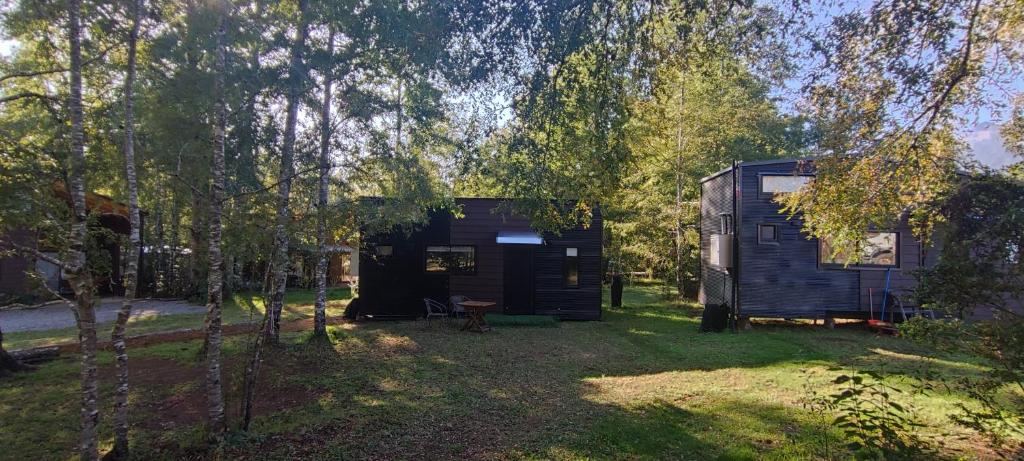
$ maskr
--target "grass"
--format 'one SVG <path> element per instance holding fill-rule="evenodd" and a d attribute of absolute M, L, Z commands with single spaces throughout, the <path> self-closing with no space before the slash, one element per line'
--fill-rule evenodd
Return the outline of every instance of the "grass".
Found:
<path fill-rule="evenodd" d="M 205 314 L 185 314 L 177 315 L 129 319 L 128 335 L 137 335 L 190 328 L 195 329 L 203 328 Z M 72 342 L 77 341 L 77 328 L 66 328 L 40 331 L 4 332 L 4 346 L 10 350 Z M 259 293 L 243 292 L 234 294 L 223 303 L 223 324 L 232 324 L 261 320 L 264 310 L 262 298 Z M 307 290 L 291 291 L 286 294 L 282 319 L 289 320 L 312 317 L 315 292 Z M 333 288 L 328 290 L 327 316 L 341 316 L 351 296 L 350 288 Z M 108 339 L 114 322 L 104 322 L 97 325 L 100 340 Z"/>
<path fill-rule="evenodd" d="M 528 325 L 500 326 L 485 334 L 459 332 L 455 326 L 436 323 L 428 328 L 421 322 L 372 322 L 331 326 L 331 343 L 309 341 L 306 333 L 284 334 L 284 344 L 267 354 L 254 428 L 248 435 L 232 434 L 222 456 L 247 459 L 762 459 L 849 458 L 834 446 L 837 434 L 823 423 L 825 416 L 806 411 L 801 404 L 809 389 L 826 390 L 834 368 L 884 370 L 894 385 L 903 387 L 929 370 L 949 376 L 975 375 L 985 368 L 969 357 L 947 356 L 938 361 L 925 360 L 922 349 L 903 340 L 853 329 L 828 330 L 808 325 L 760 325 L 744 333 L 698 333 L 699 313 L 695 306 L 665 301 L 658 287 L 627 287 L 623 308 L 606 309 L 603 322 L 559 322 L 554 329 Z M 132 387 L 133 453 L 143 459 L 202 458 L 202 366 L 195 361 L 200 341 L 157 345 L 130 351 L 139 381 Z M 71 356 L 0 383 L 0 459 L 65 459 L 74 455 L 77 421 L 77 365 Z M 921 433 L 936 435 L 947 433 L 949 457 L 990 456 L 976 436 L 949 424 L 948 418 L 963 395 L 939 391 L 904 396 L 928 426 Z M 229 406 L 238 406 L 236 384 L 245 345 L 243 336 L 226 341 Z M 110 414 L 110 354 L 102 354 L 104 418 Z M 101 432 L 106 447 L 113 442 L 108 418 Z"/>
<path fill-rule="evenodd" d="M 555 318 L 550 316 L 534 315 L 515 315 L 493 314 L 487 314 L 485 317 L 487 323 L 493 327 L 516 326 L 545 327 L 554 328 L 559 326 L 559 321 Z"/>

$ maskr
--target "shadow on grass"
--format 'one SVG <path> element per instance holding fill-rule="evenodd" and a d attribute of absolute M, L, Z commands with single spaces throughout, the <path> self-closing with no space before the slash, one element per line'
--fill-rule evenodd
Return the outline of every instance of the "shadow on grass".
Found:
<path fill-rule="evenodd" d="M 792 400 L 801 396 L 798 371 L 801 367 L 838 365 L 858 368 L 897 367 L 909 374 L 918 349 L 901 340 L 854 331 L 832 331 L 806 326 L 773 326 L 742 333 L 699 334 L 696 313 L 687 306 L 627 304 L 623 309 L 608 310 L 604 322 L 566 322 L 557 329 L 528 327 L 498 328 L 486 334 L 459 332 L 456 324 L 426 327 L 420 322 L 377 322 L 330 327 L 330 342 L 310 341 L 307 333 L 285 333 L 283 346 L 267 352 L 257 418 L 250 436 L 234 438 L 224 455 L 242 459 L 344 458 L 349 459 L 584 458 L 673 459 L 700 458 L 745 459 L 822 457 L 825 431 Z M 74 452 L 76 399 L 74 364 L 47 364 L 41 378 L 0 385 L 0 434 L 29 430 L 52 435 L 48 446 L 18 442 L 17 453 L 30 458 L 66 457 Z M 133 414 L 154 420 L 156 426 L 135 424 L 135 454 L 147 458 L 200 457 L 202 417 L 162 430 L 155 428 L 174 418 L 175 407 L 160 406 L 170 399 L 198 390 L 184 373 L 148 387 L 133 387 Z M 136 349 L 131 357 L 185 358 L 199 343 Z M 224 355 L 234 364 L 244 362 L 246 346 L 238 337 L 227 342 Z M 952 359 L 941 365 L 964 373 L 964 362 Z M 37 415 L 45 409 L 58 419 L 42 421 Z M 237 393 L 228 393 L 229 405 L 237 405 Z M 182 360 L 181 367 L 202 367 Z M 238 374 L 238 364 L 226 370 Z"/>

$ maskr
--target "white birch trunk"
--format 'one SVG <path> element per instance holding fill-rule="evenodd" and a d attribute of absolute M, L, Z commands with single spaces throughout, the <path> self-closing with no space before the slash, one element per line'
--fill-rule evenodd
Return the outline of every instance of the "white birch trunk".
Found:
<path fill-rule="evenodd" d="M 127 323 L 131 313 L 133 300 L 136 296 L 138 275 L 138 262 L 141 243 L 137 180 L 136 176 L 134 146 L 134 95 L 133 88 L 136 77 L 136 54 L 142 6 L 142 0 L 134 0 L 132 7 L 132 28 L 129 36 L 127 70 L 124 93 L 125 123 L 124 155 L 127 181 L 130 222 L 130 242 L 128 254 L 127 268 L 124 278 L 125 291 L 123 301 L 111 335 L 112 344 L 114 349 L 117 382 L 114 397 L 114 424 L 115 442 L 108 459 L 127 459 L 129 454 L 128 432 L 129 428 L 128 401 L 129 387 L 128 360 L 125 337 Z"/>
<path fill-rule="evenodd" d="M 82 68 L 81 49 L 80 0 L 69 0 L 69 21 L 68 28 L 70 55 L 70 84 L 68 105 L 71 123 L 71 137 L 70 170 L 68 176 L 68 187 L 72 202 L 73 216 L 69 236 L 70 245 L 65 266 L 67 278 L 75 293 L 76 301 L 74 309 L 78 325 L 81 365 L 81 437 L 79 451 L 81 460 L 93 460 L 98 458 L 98 439 L 97 432 L 99 420 L 96 351 L 97 346 L 96 319 L 93 301 L 93 281 L 86 262 L 87 216 L 85 193 L 84 117 L 82 102 Z"/>
<path fill-rule="evenodd" d="M 225 185 L 225 138 L 227 114 L 224 93 L 224 75 L 226 71 L 226 62 L 225 41 L 227 17 L 229 11 L 226 2 L 222 2 L 216 30 L 216 69 L 214 74 L 215 118 L 213 133 L 212 174 L 213 178 L 209 207 L 209 259 L 205 350 L 207 368 L 206 379 L 208 439 L 213 444 L 220 443 L 226 430 L 225 409 L 221 377 L 221 353 L 222 331 L 221 324 L 223 260 L 221 251 L 222 213 Z"/>
<path fill-rule="evenodd" d="M 317 208 L 317 261 L 316 272 L 317 294 L 315 305 L 314 335 L 326 336 L 326 300 L 328 261 L 326 249 L 326 214 L 328 203 L 328 192 L 330 168 L 330 161 L 329 157 L 331 130 L 331 109 L 333 74 L 329 66 L 325 76 L 323 101 L 321 110 L 319 174 L 320 172 Z M 329 56 L 333 57 L 334 33 L 333 28 L 329 34 L 328 47 Z"/>
<path fill-rule="evenodd" d="M 276 218 L 275 241 L 276 250 L 273 262 L 273 291 L 271 301 L 271 317 L 266 328 L 266 332 L 271 342 L 278 342 L 280 330 L 280 320 L 286 288 L 289 262 L 289 237 L 288 228 L 291 219 L 290 204 L 291 185 L 294 174 L 294 153 L 298 112 L 305 71 L 302 60 L 308 32 L 306 13 L 307 0 L 298 0 L 299 22 L 296 38 L 293 43 L 290 62 L 286 122 L 279 177 L 280 183 L 278 188 L 279 198 Z"/>

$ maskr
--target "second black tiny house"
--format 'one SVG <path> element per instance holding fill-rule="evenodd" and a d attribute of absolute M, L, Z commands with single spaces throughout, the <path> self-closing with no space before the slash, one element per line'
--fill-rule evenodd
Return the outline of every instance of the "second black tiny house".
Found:
<path fill-rule="evenodd" d="M 699 301 L 707 305 L 728 305 L 737 317 L 756 317 L 816 319 L 828 317 L 832 313 L 862 313 L 866 319 L 872 310 L 878 316 L 888 276 L 890 291 L 908 302 L 917 282 L 911 272 L 922 265 L 934 263 L 937 251 L 926 251 L 905 223 L 890 229 L 865 229 L 865 252 L 862 263 L 844 266 L 844 261 L 832 260 L 827 244 L 802 233 L 802 221 L 797 217 L 790 219 L 779 211 L 781 207 L 774 199 L 775 194 L 795 190 L 815 174 L 813 160 L 789 159 L 738 163 L 701 180 L 701 279 Z"/>
<path fill-rule="evenodd" d="M 463 217 L 457 217 L 447 210 L 431 211 L 427 224 L 408 233 L 398 230 L 362 234 L 359 256 L 359 314 L 376 317 L 416 318 L 423 314 L 425 296 L 447 304 L 450 296 L 463 295 L 476 300 L 496 302 L 495 311 L 510 314 L 550 315 L 563 319 L 592 320 L 601 318 L 601 288 L 602 218 L 597 208 L 589 226 L 565 230 L 559 234 L 534 232 L 526 218 L 497 212 L 505 199 L 475 198 L 455 199 Z"/>

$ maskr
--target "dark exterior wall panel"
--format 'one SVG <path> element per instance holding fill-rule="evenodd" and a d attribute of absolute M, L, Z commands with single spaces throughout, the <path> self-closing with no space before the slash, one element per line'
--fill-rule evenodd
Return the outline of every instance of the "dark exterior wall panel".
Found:
<path fill-rule="evenodd" d="M 545 234 L 545 245 L 537 247 L 534 253 L 535 291 L 535 309 L 537 314 L 554 315 L 567 319 L 599 319 L 601 314 L 602 278 L 602 247 L 603 221 L 598 210 L 590 227 L 564 231 L 561 235 Z M 579 283 L 577 287 L 566 287 L 564 268 L 566 248 L 577 248 Z"/>
<path fill-rule="evenodd" d="M 828 269 L 818 265 L 818 241 L 801 232 L 802 221 L 797 218 L 788 220 L 785 214 L 780 214 L 780 205 L 774 202 L 771 196 L 760 193 L 760 176 L 764 174 L 794 174 L 798 165 L 794 162 L 741 166 L 741 173 L 740 272 L 740 315 L 795 318 L 823 318 L 825 310 L 854 310 L 858 308 L 859 274 L 855 271 Z M 780 238 L 778 244 L 760 244 L 757 233 L 759 224 L 772 224 L 778 226 Z"/>
<path fill-rule="evenodd" d="M 18 296 L 30 293 L 29 280 L 25 270 L 30 270 L 30 260 L 18 254 L 12 254 L 7 257 L 0 258 L 0 300 L 7 296 Z M 35 248 L 36 244 L 35 233 L 21 228 L 10 232 L 3 237 L 23 246 Z M 6 250 L 5 246 L 0 246 L 0 249 Z"/>
<path fill-rule="evenodd" d="M 496 302 L 494 311 L 503 312 L 506 275 L 504 271 L 504 252 L 507 246 L 496 244 L 498 231 L 530 231 L 529 221 L 521 217 L 511 217 L 492 212 L 502 203 L 500 199 L 458 199 L 457 203 L 462 206 L 463 218 L 456 218 L 446 211 L 434 212 L 429 225 L 410 234 L 396 232 L 362 236 L 363 247 L 360 252 L 360 282 L 359 293 L 365 314 L 404 316 L 419 316 L 424 311 L 422 297 L 429 297 L 446 303 L 450 295 L 464 295 L 473 299 Z M 567 230 L 560 235 L 545 235 L 545 245 L 533 246 L 532 262 L 533 274 L 513 274 L 533 278 L 533 312 L 569 319 L 599 319 L 601 314 L 601 265 L 602 222 L 598 209 L 591 227 Z M 424 270 L 425 248 L 430 245 L 470 245 L 475 247 L 476 273 L 468 275 L 427 274 Z M 565 248 L 579 248 L 579 287 L 571 288 L 564 286 L 564 262 Z M 373 257 L 373 245 L 392 245 L 395 253 L 392 257 L 380 259 Z"/>
<path fill-rule="evenodd" d="M 456 203 L 462 206 L 463 218 L 452 218 L 451 227 L 451 245 L 472 245 L 476 247 L 477 259 L 477 271 L 475 275 L 450 276 L 450 294 L 467 296 L 472 299 L 491 301 L 497 303 L 493 310 L 499 313 L 503 308 L 503 248 L 495 242 L 499 230 L 529 230 L 529 223 L 525 218 L 509 217 L 492 211 L 500 205 L 499 200 L 473 199 L 458 199 Z"/>
<path fill-rule="evenodd" d="M 709 261 L 710 256 L 711 236 L 721 232 L 721 214 L 732 214 L 732 174 L 723 174 L 704 182 L 702 185 L 701 200 L 700 233 L 701 265 L 701 280 L 698 298 L 702 304 L 732 304 L 732 277 L 722 268 L 713 267 Z"/>

